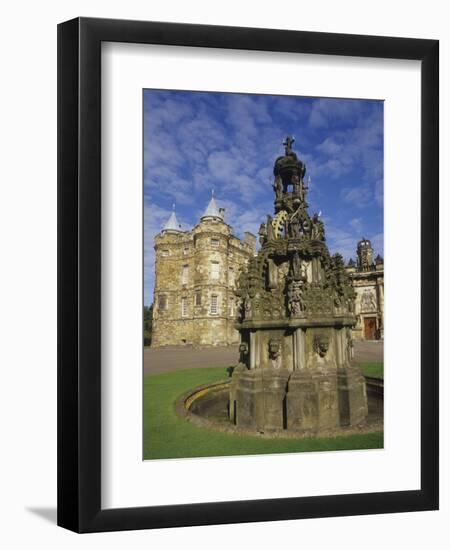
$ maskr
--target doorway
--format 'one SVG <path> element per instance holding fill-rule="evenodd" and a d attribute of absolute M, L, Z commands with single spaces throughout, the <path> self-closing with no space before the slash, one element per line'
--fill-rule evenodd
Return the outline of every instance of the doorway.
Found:
<path fill-rule="evenodd" d="M 368 317 L 364 318 L 364 338 L 367 340 L 375 340 L 376 338 L 376 318 L 374 317 Z"/>

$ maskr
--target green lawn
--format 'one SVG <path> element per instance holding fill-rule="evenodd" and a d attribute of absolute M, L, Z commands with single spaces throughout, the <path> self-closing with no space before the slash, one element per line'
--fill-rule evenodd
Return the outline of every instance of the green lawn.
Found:
<path fill-rule="evenodd" d="M 384 362 L 368 362 L 366 363 L 362 363 L 360 366 L 363 373 L 366 376 L 383 379 L 384 375 Z"/>
<path fill-rule="evenodd" d="M 263 439 L 259 437 L 245 436 L 223 433 L 208 429 L 198 427 L 177 416 L 175 412 L 175 402 L 185 392 L 197 386 L 228 378 L 227 368 L 197 368 L 168 373 L 144 376 L 144 459 L 239 455 L 313 451 L 383 448 L 383 432 L 342 437 L 309 439 Z"/>

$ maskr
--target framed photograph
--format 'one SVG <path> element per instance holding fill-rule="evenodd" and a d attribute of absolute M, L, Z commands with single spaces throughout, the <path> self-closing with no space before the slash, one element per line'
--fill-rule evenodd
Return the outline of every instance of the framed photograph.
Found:
<path fill-rule="evenodd" d="M 58 524 L 77 533 L 428 510 L 438 509 L 438 135 L 438 41 L 232 27 L 78 18 L 58 26 Z"/>

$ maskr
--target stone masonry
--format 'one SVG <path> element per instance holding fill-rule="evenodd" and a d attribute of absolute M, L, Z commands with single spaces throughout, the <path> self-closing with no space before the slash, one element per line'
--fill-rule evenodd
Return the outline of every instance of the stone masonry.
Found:
<path fill-rule="evenodd" d="M 152 338 L 152 347 L 171 345 L 213 346 L 239 343 L 239 334 L 235 327 L 236 315 L 236 299 L 234 293 L 241 270 L 255 253 L 256 239 L 251 233 L 246 233 L 244 241 L 233 235 L 231 226 L 224 221 L 224 209 L 219 210 L 213 197 L 198 224 L 190 231 L 181 231 L 174 212 L 164 228 L 155 238 L 155 281 Z"/>
<path fill-rule="evenodd" d="M 289 136 L 285 139 L 285 154 L 276 159 L 274 165 L 274 216 L 269 215 L 258 231 L 261 246 L 257 255 L 251 259 L 239 279 L 236 294 L 239 300 L 237 325 L 241 338 L 239 363 L 233 371 L 229 395 L 229 418 L 236 426 L 261 432 L 286 430 L 317 434 L 323 431 L 364 424 L 368 413 L 365 379 L 354 361 L 352 329 L 356 322 L 355 311 L 355 292 L 341 254 L 331 255 L 326 244 L 325 226 L 318 213 L 309 215 L 305 180 L 306 166 L 292 148 L 295 139 Z M 256 201 L 258 189 L 254 189 Z"/>
<path fill-rule="evenodd" d="M 373 248 L 370 240 L 363 238 L 357 243 L 357 259 L 356 264 L 351 258 L 346 267 L 347 272 L 351 279 L 352 285 L 355 291 L 355 313 L 357 321 L 353 331 L 354 338 L 358 340 L 378 340 L 383 339 L 384 333 L 384 259 L 379 255 L 373 260 Z"/>

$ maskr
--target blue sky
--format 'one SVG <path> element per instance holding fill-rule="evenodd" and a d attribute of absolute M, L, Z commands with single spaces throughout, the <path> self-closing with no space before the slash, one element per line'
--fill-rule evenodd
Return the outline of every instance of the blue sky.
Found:
<path fill-rule="evenodd" d="M 239 237 L 247 230 L 257 234 L 260 223 L 273 213 L 272 169 L 275 158 L 284 153 L 282 142 L 287 135 L 295 135 L 294 149 L 306 165 L 306 179 L 311 178 L 308 200 L 311 213 L 321 211 L 326 230 L 326 239 L 331 253 L 340 252 L 346 260 L 355 256 L 356 242 L 364 236 L 372 241 L 376 253 L 383 255 L 383 103 L 379 101 L 198 92 L 144 90 L 144 304 L 151 304 L 153 298 L 154 268 L 153 237 L 159 232 L 169 216 L 174 202 L 178 219 L 184 230 L 196 224 L 210 199 L 212 189 L 218 205 L 225 208 L 225 218 Z"/>

